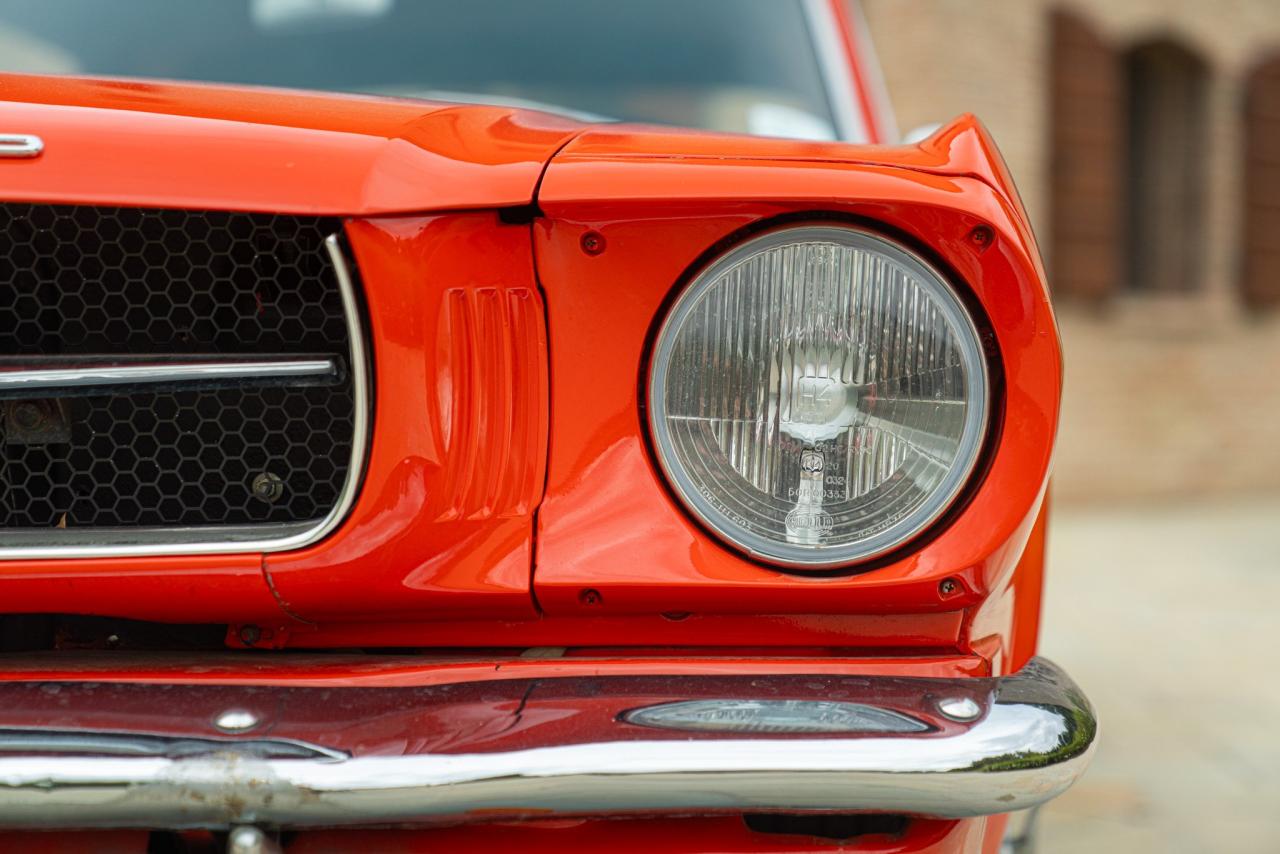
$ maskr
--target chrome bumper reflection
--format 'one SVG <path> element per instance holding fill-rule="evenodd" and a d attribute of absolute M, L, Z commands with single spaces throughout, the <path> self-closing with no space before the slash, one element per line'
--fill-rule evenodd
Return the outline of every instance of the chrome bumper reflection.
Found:
<path fill-rule="evenodd" d="M 258 689 L 144 685 L 124 686 L 26 685 L 0 687 L 0 824 L 15 827 L 223 827 L 247 823 L 285 827 L 475 820 L 523 816 L 826 810 L 891 812 L 951 819 L 1031 808 L 1063 792 L 1081 775 L 1090 760 L 1097 728 L 1092 706 L 1055 665 L 1037 658 L 1015 676 L 993 679 L 778 677 L 567 678 L 422 689 Z M 724 697 L 830 705 L 832 698 L 920 720 L 925 731 L 728 732 L 701 724 L 695 732 L 646 727 L 625 720 L 639 706 Z M 231 696 L 269 712 L 256 741 L 215 736 L 206 753 L 189 750 L 209 737 L 208 711 Z M 179 714 L 193 724 L 181 750 L 129 756 L 110 747 L 113 737 L 136 739 L 144 727 L 171 733 Z M 31 730 L 32 707 L 45 695 L 58 699 L 57 729 Z M 315 747 L 311 756 L 260 748 L 265 737 Z M 44 747 L 35 753 L 3 734 L 42 732 Z M 137 707 L 143 713 L 102 714 L 109 704 Z M 68 749 L 49 749 L 48 742 L 70 731 Z M 93 689 L 98 708 L 78 711 Z M 85 726 L 67 727 L 71 708 Z"/>

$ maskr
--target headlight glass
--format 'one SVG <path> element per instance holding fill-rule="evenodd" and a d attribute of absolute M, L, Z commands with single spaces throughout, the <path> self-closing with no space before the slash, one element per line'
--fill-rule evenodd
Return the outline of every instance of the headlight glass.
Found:
<path fill-rule="evenodd" d="M 885 553 L 924 530 L 948 508 L 974 468 L 987 423 L 987 377 L 978 335 L 970 315 L 942 276 L 913 254 L 871 233 L 844 227 L 806 226 L 780 229 L 741 244 L 711 263 L 676 300 L 658 333 L 651 360 L 647 413 L 660 463 L 681 501 L 730 544 L 761 558 L 801 569 L 839 566 Z"/>

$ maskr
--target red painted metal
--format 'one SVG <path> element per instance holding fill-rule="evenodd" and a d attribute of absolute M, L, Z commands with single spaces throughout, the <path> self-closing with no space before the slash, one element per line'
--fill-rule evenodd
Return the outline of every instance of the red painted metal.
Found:
<path fill-rule="evenodd" d="M 873 852 L 877 854 L 975 854 L 984 850 L 985 821 L 912 821 L 903 835 L 870 835 L 841 842 L 809 836 L 764 834 L 751 831 L 740 818 L 689 818 L 664 820 L 545 821 L 413 831 L 391 831 L 378 834 L 377 848 L 389 854 L 414 854 L 439 851 L 519 850 L 525 854 L 548 854 L 564 852 L 610 852 L 614 854 L 758 854 L 826 854 L 830 852 Z M 368 851 L 369 835 L 358 831 L 300 833 L 286 850 L 291 854 L 341 854 Z"/>
<path fill-rule="evenodd" d="M 284 645 L 293 648 L 394 647 L 440 647 L 641 646 L 743 647 L 761 645 L 779 648 L 825 646 L 891 650 L 914 649 L 934 653 L 944 649 L 954 653 L 962 636 L 964 613 L 958 610 L 921 614 L 687 614 L 668 611 L 667 615 L 617 614 L 601 608 L 601 616 L 553 616 L 527 620 L 487 620 L 360 623 L 328 622 L 312 627 L 292 626 Z"/>
<path fill-rule="evenodd" d="M 596 127 L 573 138 L 556 157 L 558 165 L 573 164 L 574 169 L 557 169 L 556 187 L 542 186 L 538 198 L 562 201 L 631 198 L 637 201 L 673 199 L 764 199 L 781 201 L 849 199 L 837 186 L 821 191 L 820 173 L 810 172 L 792 194 L 785 182 L 758 183 L 749 196 L 735 196 L 736 185 L 725 179 L 730 173 L 745 166 L 852 168 L 859 166 L 898 168 L 955 178 L 968 176 L 982 180 L 1016 209 L 1015 226 L 1021 239 L 1033 246 L 1029 225 L 1006 165 L 988 132 L 973 115 L 963 114 L 917 145 L 897 146 L 850 145 L 846 143 L 779 139 L 621 125 Z M 685 180 L 697 182 L 679 188 L 673 197 L 662 192 L 672 184 L 662 179 L 646 187 L 633 173 L 626 182 L 614 184 L 620 175 L 608 167 L 634 161 L 646 162 L 656 160 L 669 161 L 667 166 L 696 165 L 705 161 L 721 161 L 724 171 L 716 173 L 685 173 Z"/>
<path fill-rule="evenodd" d="M 546 336 L 542 301 L 534 278 L 528 227 L 503 225 L 494 213 L 356 220 L 348 228 L 364 282 L 372 337 L 376 343 L 374 440 L 361 497 L 340 535 L 302 551 L 267 555 L 264 566 L 274 589 L 290 613 L 308 621 L 443 617 L 513 618 L 535 614 L 528 590 L 533 514 L 543 488 L 547 422 Z"/>
<path fill-rule="evenodd" d="M 615 127 L 594 129 L 529 111 L 199 85 L 0 75 L 0 119 L 9 131 L 43 136 L 43 157 L 0 164 L 0 199 L 325 214 L 344 217 L 362 280 L 374 353 L 374 431 L 362 492 L 346 525 L 327 540 L 294 554 L 7 562 L 0 613 L 87 613 L 165 621 L 252 623 L 271 635 L 268 645 L 302 648 L 432 647 L 432 656 L 384 658 L 229 653 L 206 658 L 127 654 L 0 657 L 0 681 L 39 679 L 203 685 L 417 686 L 578 675 L 740 675 L 821 672 L 846 675 L 988 675 L 1016 671 L 1035 651 L 1044 558 L 1046 486 L 1061 386 L 1059 340 L 1028 218 L 991 139 L 967 116 L 919 146 L 888 148 Z M 946 269 L 989 319 L 1000 432 L 964 506 L 928 537 L 864 573 L 834 578 L 796 577 L 741 558 L 699 528 L 670 497 L 647 449 L 642 411 L 647 337 L 665 302 L 717 246 L 782 219 L 854 221 L 904 241 Z M 524 850 L 717 851 L 995 851 L 1004 819 L 913 823 L 901 838 L 865 838 L 845 845 L 749 832 L 738 819 L 553 822 L 378 833 L 379 850 L 520 846 Z M 299 833 L 289 851 L 367 850 L 367 832 Z M 0 834 L 0 845 L 71 851 L 86 836 Z M 842 2 L 831 0 L 856 74 L 859 60 Z M 144 835 L 94 834 L 94 844 L 145 848 Z M 570 647 L 562 658 L 522 658 L 525 647 Z M 537 202 L 533 224 L 495 211 Z M 978 245 L 969 236 L 981 225 L 995 238 Z M 448 647 L 484 647 L 491 652 L 443 654 Z"/>
<path fill-rule="evenodd" d="M 991 663 L 993 671 L 999 675 L 1016 672 L 1036 654 L 1044 571 L 1048 499 L 1041 508 L 1032 532 L 1013 572 L 1003 578 L 984 601 L 971 611 L 965 630 L 967 638 L 964 648 L 974 651 Z"/>
<path fill-rule="evenodd" d="M 534 276 L 528 226 L 504 226 L 492 211 L 434 217 L 394 217 L 351 222 L 348 230 L 360 265 L 373 341 L 376 391 L 373 441 L 360 498 L 341 532 L 311 548 L 287 554 L 8 562 L 3 568 L 6 590 L 0 610 L 10 613 L 87 613 L 176 622 L 244 622 L 270 626 L 279 646 L 291 626 L 308 627 L 297 618 L 352 620 L 447 617 L 532 618 L 535 614 L 529 591 L 533 515 L 543 487 L 546 452 L 546 338 L 543 306 Z"/>
<path fill-rule="evenodd" d="M 381 336 L 374 343 L 381 409 L 364 501 L 354 514 L 370 524 L 351 524 L 325 544 L 330 591 L 314 593 L 314 549 L 281 561 L 281 582 L 305 609 L 318 596 L 316 613 L 335 601 L 346 616 L 359 617 L 359 597 L 341 588 L 355 561 L 399 560 L 382 574 L 361 570 L 351 590 L 369 592 L 379 616 L 401 609 L 422 617 L 441 611 L 464 617 L 469 592 L 488 593 L 484 614 L 531 615 L 528 587 L 530 523 L 545 465 L 545 336 L 526 228 L 499 227 L 496 215 L 487 213 L 430 228 L 418 220 L 358 225 L 357 253 L 373 255 L 363 273 L 373 323 Z M 0 120 L 45 139 L 45 153 L 35 160 L 7 162 L 0 172 L 0 199 L 211 208 L 347 215 L 436 208 L 491 208 L 530 203 L 545 161 L 577 127 L 553 116 L 499 108 L 442 106 L 410 101 L 153 82 L 0 75 Z M 8 613 L 86 613 L 175 622 L 293 623 L 266 582 L 261 554 L 227 556 L 7 562 L 0 611 Z M 454 507 L 412 505 L 424 474 L 455 476 L 453 457 L 462 436 L 475 436 L 471 483 L 496 484 L 496 494 L 476 487 Z M 452 358 L 433 349 L 451 322 L 473 331 L 472 352 Z M 443 254 L 410 237 L 415 227 L 455 248 L 453 277 L 443 274 Z M 455 376 L 470 412 L 465 415 L 440 389 Z M 418 537 L 430 517 L 438 539 Z M 419 265 L 428 253 L 434 267 L 429 280 Z M 448 609 L 431 603 L 439 593 L 452 596 Z M 428 425 L 406 415 L 414 410 L 435 419 Z M 490 358 L 508 363 L 496 373 Z"/>
<path fill-rule="evenodd" d="M 259 554 L 203 557 L 34 561 L 11 561 L 0 564 L 0 583 L 4 592 L 0 599 L 0 613 L 66 613 L 91 614 L 168 622 L 224 622 L 229 614 L 242 614 L 245 622 L 278 622 L 288 619 L 265 584 Z"/>
<path fill-rule="evenodd" d="M 321 654 L 298 653 L 285 655 L 228 653 L 194 655 L 187 653 L 32 653 L 0 655 L 0 682 L 19 681 L 101 682 L 186 685 L 290 685 L 300 687 L 411 687 L 515 679 L 613 675 L 747 675 L 825 673 L 836 675 L 924 677 L 979 677 L 991 675 L 984 660 L 974 657 L 884 653 L 860 657 L 843 648 L 762 651 L 677 647 L 635 651 L 582 648 L 566 650 L 564 658 L 533 658 L 497 651 L 397 655 Z"/>
<path fill-rule="evenodd" d="M 144 830 L 108 830 L 88 832 L 24 832 L 18 831 L 0 832 L 0 850 L 19 851 L 29 854 L 82 854 L 88 850 L 99 854 L 147 854 L 150 834 Z M 209 836 L 204 831 L 201 836 Z"/>
<path fill-rule="evenodd" d="M 867 58 L 858 47 L 859 36 L 868 41 L 865 34 L 858 33 L 847 5 L 848 0 L 826 0 L 837 25 L 837 32 L 849 70 L 852 85 L 869 142 L 875 144 L 892 144 L 898 140 L 888 139 L 887 129 L 891 124 L 887 116 L 881 114 L 881 100 L 872 89 L 871 74 L 879 74 L 879 69 L 868 67 Z"/>
<path fill-rule="evenodd" d="M 591 820 L 544 820 L 421 830 L 385 830 L 317 831 L 292 834 L 284 850 L 290 854 L 362 854 L 374 849 L 385 854 L 433 854 L 440 851 L 518 850 L 527 854 L 563 854 L 607 851 L 619 854 L 706 854 L 833 854 L 837 852 L 862 852 L 868 854 L 994 854 L 1003 820 L 997 819 L 960 821 L 912 821 L 902 835 L 870 835 L 842 842 L 806 836 L 755 833 L 739 818 L 711 818 Z M 49 854 L 68 854 L 90 850 L 123 854 L 142 854 L 147 850 L 148 834 L 144 831 L 98 831 L 91 833 L 76 832 L 0 833 L 0 849 Z M 196 842 L 212 836 L 206 832 L 192 832 Z"/>
<path fill-rule="evenodd" d="M 41 158 L 8 164 L 0 175 L 0 195 L 4 200 L 355 215 L 446 209 L 503 207 L 530 203 L 545 160 L 581 126 L 556 116 L 506 108 L 432 104 L 414 100 L 345 97 L 314 92 L 125 80 L 83 79 L 47 76 L 0 75 L 0 119 L 6 128 L 41 136 L 46 146 Z"/>
<path fill-rule="evenodd" d="M 966 118 L 917 148 L 886 149 L 631 129 L 593 130 L 570 143 L 547 170 L 538 200 L 547 216 L 532 226 L 504 224 L 493 212 L 353 219 L 348 229 L 364 283 L 374 347 L 377 397 L 372 450 L 361 498 L 342 532 L 302 552 L 281 555 L 9 563 L 6 612 L 83 612 L 166 620 L 254 622 L 274 631 L 277 645 L 821 645 L 976 649 L 1012 669 L 1033 649 L 1041 556 L 1033 537 L 1056 416 L 1060 372 L 1056 334 L 1024 213 L 985 132 Z M 743 560 L 707 536 L 669 499 L 646 449 L 638 405 L 648 328 L 674 287 L 715 244 L 776 217 L 802 213 L 812 216 L 855 215 L 913 241 L 955 272 L 989 314 L 1006 382 L 1002 398 L 1005 429 L 969 508 L 932 542 L 872 572 L 843 579 L 796 578 Z M 469 186 L 473 196 L 419 195 L 413 204 L 494 205 L 532 200 L 539 167 L 571 131 L 530 128 L 520 144 L 493 141 L 492 119 L 512 134 L 522 118 L 417 105 L 398 102 L 153 84 L 6 77 L 0 84 L 13 101 L 0 109 L 20 122 L 44 109 L 54 119 L 22 128 L 50 136 L 46 157 L 0 174 L 0 192 L 23 199 L 27 181 L 48 199 L 214 205 L 213 186 L 228 207 L 254 208 L 257 193 L 270 192 L 277 208 L 361 213 L 410 202 L 337 191 L 346 179 L 308 182 L 310 203 L 295 204 L 292 179 L 245 165 L 261 134 L 307 158 L 319 140 L 336 134 L 365 171 L 378 171 L 357 140 L 378 139 L 384 148 L 407 121 L 424 150 L 454 145 L 434 122 L 453 116 L 452 131 L 480 137 L 473 159 L 432 159 L 432 188 L 461 187 L 480 160 L 494 177 Z M 89 164 L 105 127 L 135 196 L 64 166 L 58 156 Z M 198 123 L 201 140 L 183 155 L 139 157 L 166 121 Z M 533 519 L 540 497 L 550 421 L 552 450 L 536 572 L 537 605 L 529 595 Z M 534 254 L 546 293 L 555 381 L 548 415 L 546 334 Z M 966 237 L 980 223 L 994 228 L 995 245 L 979 250 Z M 580 241 L 588 230 L 604 237 L 604 250 L 588 254 Z M 241 152 L 234 164 L 212 151 L 224 143 Z M 955 594 L 941 594 L 944 579 L 958 583 Z M 202 178 L 180 171 L 199 160 Z"/>
<path fill-rule="evenodd" d="M 591 131 L 568 145 L 549 167 L 538 198 L 548 218 L 536 224 L 539 276 L 546 290 L 552 350 L 552 434 L 547 496 L 540 514 L 535 592 L 546 614 L 739 613 L 927 613 L 975 606 L 1009 581 L 1033 532 L 1046 482 L 1059 402 L 1061 368 L 1055 323 L 1027 223 L 979 124 L 964 118 L 919 149 L 894 149 L 881 158 L 890 165 L 869 164 L 870 151 L 839 146 L 624 129 Z M 667 492 L 646 445 L 638 389 L 644 388 L 647 335 L 677 285 L 699 267 L 709 248 L 785 216 L 825 221 L 843 215 L 904 240 L 952 272 L 958 285 L 979 302 L 990 320 L 994 356 L 1005 381 L 996 401 L 998 439 L 965 509 L 933 537 L 869 572 L 838 578 L 798 578 L 752 562 L 719 544 L 692 521 Z M 608 249 L 597 256 L 585 256 L 578 243 L 586 230 L 604 235 Z M 978 225 L 993 229 L 995 242 L 978 246 L 968 238 Z M 596 601 L 581 596 L 586 587 L 598 592 Z"/>
<path fill-rule="evenodd" d="M 919 148 L 877 148 L 632 129 L 594 130 L 568 145 L 547 171 L 538 200 L 547 217 L 528 225 L 508 225 L 492 212 L 357 218 L 347 228 L 362 273 L 377 371 L 374 439 L 361 498 L 345 528 L 327 541 L 296 554 L 14 563 L 5 566 L 7 612 L 79 612 L 177 621 L 256 623 L 275 632 L 275 645 L 734 645 L 746 644 L 972 648 L 990 634 L 989 624 L 1016 648 L 1013 665 L 1028 655 L 1028 640 L 1011 641 L 1013 630 L 1034 638 L 1035 618 L 1027 612 L 1014 626 L 985 622 L 970 631 L 959 624 L 991 591 L 1038 583 L 1040 553 L 1022 550 L 1033 534 L 1055 426 L 1060 377 L 1056 331 L 1021 205 L 987 136 L 964 118 Z M 666 298 L 711 246 L 780 215 L 856 215 L 916 242 L 970 287 L 990 317 L 1006 383 L 1002 401 L 1006 428 L 969 508 L 932 542 L 868 574 L 839 579 L 795 578 L 738 558 L 707 536 L 668 497 L 645 446 L 637 394 L 644 381 L 645 335 Z M 301 123 L 299 105 L 282 93 L 248 93 L 237 107 L 227 89 L 22 80 L 22 97 L 104 102 L 111 121 L 133 129 L 137 162 L 154 118 L 181 110 L 220 121 L 227 132 L 294 104 L 278 124 Z M 351 112 L 317 111 L 330 124 L 387 122 L 400 103 L 351 99 Z M 542 510 L 535 601 L 529 595 L 533 521 L 542 486 L 549 421 L 549 492 Z M 534 273 L 536 255 L 550 324 L 555 379 L 549 415 L 542 297 Z M 81 175 L 42 171 L 42 187 L 67 199 Z M 136 176 L 139 193 L 174 193 L 167 172 Z M 220 165 L 234 207 L 251 207 L 252 193 Z M 90 145 L 89 107 L 62 106 L 77 117 L 79 146 Z M 966 238 L 979 223 L 994 228 L 995 245 L 980 250 Z M 580 237 L 589 230 L 604 236 L 604 251 L 584 252 Z M 13 192 L 14 172 L 0 172 L 0 191 Z M 480 203 L 494 203 L 484 185 L 476 189 Z M 946 578 L 959 584 L 955 593 L 941 594 Z M 131 97 L 148 109 L 120 109 Z"/>
<path fill-rule="evenodd" d="M 161 689 L 141 683 L 83 681 L 59 684 L 29 681 L 0 683 L 0 721 L 5 731 L 39 729 L 214 740 L 226 738 L 212 723 L 228 708 L 246 709 L 261 722 L 253 737 L 302 742 L 357 757 L 472 754 L 522 751 L 539 747 L 690 740 L 687 732 L 628 723 L 622 717 L 631 710 L 677 701 L 744 696 L 775 700 L 825 701 L 835 697 L 896 712 L 928 729 L 898 734 L 894 738 L 926 740 L 954 738 L 974 725 L 950 720 L 937 712 L 935 699 L 919 681 L 895 676 L 834 675 L 823 669 L 791 675 L 712 674 L 627 676 L 610 672 L 581 679 L 533 677 L 516 680 L 507 676 L 459 684 L 353 688 L 305 687 L 288 680 L 269 685 L 167 684 Z M 980 704 L 986 701 L 992 686 L 988 680 L 967 680 L 962 686 L 950 681 L 947 691 Z M 743 734 L 701 732 L 698 740 L 736 740 Z M 819 740 L 827 735 L 807 733 L 804 737 Z"/>

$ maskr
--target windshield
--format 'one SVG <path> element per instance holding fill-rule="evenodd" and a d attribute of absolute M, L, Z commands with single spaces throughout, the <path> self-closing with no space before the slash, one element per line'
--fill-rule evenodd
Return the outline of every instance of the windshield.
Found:
<path fill-rule="evenodd" d="M 589 0 L 102 0 L 0 0 L 0 71 L 166 78 L 505 103 L 535 102 L 601 117 L 781 136 L 835 138 L 835 124 L 801 0 L 641 0 L 629 3 Z"/>

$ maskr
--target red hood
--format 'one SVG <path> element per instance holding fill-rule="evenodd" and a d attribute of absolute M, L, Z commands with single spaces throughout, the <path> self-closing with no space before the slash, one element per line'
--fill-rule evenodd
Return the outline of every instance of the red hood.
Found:
<path fill-rule="evenodd" d="M 503 107 L 452 105 L 409 100 L 163 82 L 14 75 L 0 75 L 0 133 L 35 134 L 45 141 L 44 155 L 34 160 L 0 162 L 0 195 L 7 200 L 354 215 L 502 207 L 531 203 L 544 163 L 583 126 L 553 115 Z"/>

